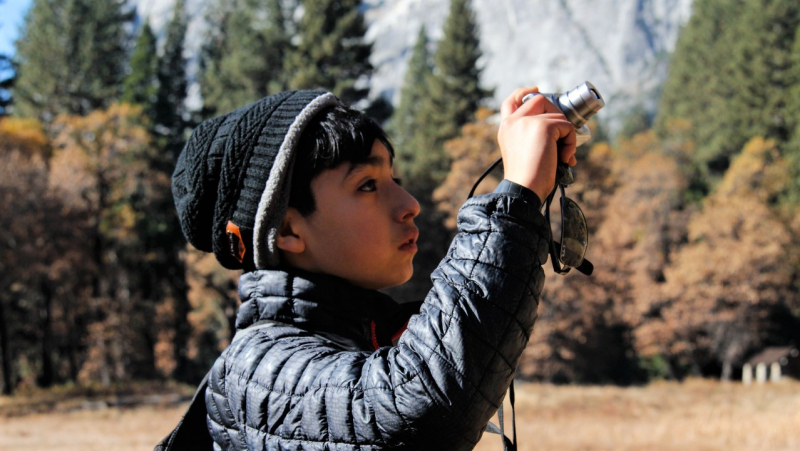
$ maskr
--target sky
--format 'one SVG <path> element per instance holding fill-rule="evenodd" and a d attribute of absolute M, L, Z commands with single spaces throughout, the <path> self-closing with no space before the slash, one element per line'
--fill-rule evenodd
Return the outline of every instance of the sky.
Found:
<path fill-rule="evenodd" d="M 0 54 L 5 54 L 10 55 L 14 53 L 14 48 L 13 44 L 18 35 L 19 29 L 23 22 L 25 14 L 33 0 L 0 0 Z"/>

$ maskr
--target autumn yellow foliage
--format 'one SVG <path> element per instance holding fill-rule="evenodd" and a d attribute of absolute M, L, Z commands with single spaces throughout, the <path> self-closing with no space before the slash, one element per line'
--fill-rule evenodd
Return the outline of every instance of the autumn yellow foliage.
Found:
<path fill-rule="evenodd" d="M 49 146 L 49 141 L 46 135 L 42 124 L 38 120 L 30 118 L 0 118 L 0 146 L 6 151 L 11 149 L 15 149 L 26 156 L 30 156 L 34 154 L 45 154 Z"/>

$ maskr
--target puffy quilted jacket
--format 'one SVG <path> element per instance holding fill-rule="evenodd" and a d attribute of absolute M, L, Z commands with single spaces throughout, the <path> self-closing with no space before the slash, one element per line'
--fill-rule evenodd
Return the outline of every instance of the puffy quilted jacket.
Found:
<path fill-rule="evenodd" d="M 541 266 L 547 259 L 549 229 L 539 211 L 539 201 L 512 194 L 490 194 L 470 199 L 458 213 L 458 233 L 443 261 L 432 275 L 433 286 L 417 314 L 413 315 L 395 346 L 390 339 L 405 309 L 382 293 L 358 288 L 332 276 L 290 271 L 256 271 L 242 275 L 240 282 L 241 307 L 237 319 L 237 330 L 266 319 L 279 322 L 247 334 L 230 346 L 213 365 L 206 394 L 208 426 L 217 449 L 322 450 L 464 450 L 473 449 L 502 400 L 532 330 L 544 278 Z"/>

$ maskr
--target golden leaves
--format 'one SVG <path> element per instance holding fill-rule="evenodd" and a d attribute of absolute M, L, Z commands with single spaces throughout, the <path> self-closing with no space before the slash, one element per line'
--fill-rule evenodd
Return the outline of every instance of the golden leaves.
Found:
<path fill-rule="evenodd" d="M 467 124 L 462 128 L 461 135 L 445 143 L 445 150 L 452 159 L 450 171 L 441 186 L 434 191 L 433 199 L 437 204 L 439 209 L 448 215 L 445 224 L 449 229 L 454 229 L 458 210 L 467 198 L 469 192 L 477 178 L 496 160 L 500 157 L 500 153 L 496 138 L 497 132 L 497 125 L 491 122 L 491 110 L 479 109 L 475 116 L 481 119 L 477 122 Z M 490 175 L 476 188 L 475 195 L 485 194 L 493 191 L 503 176 Z M 493 174 L 502 174 L 502 165 Z"/>
<path fill-rule="evenodd" d="M 65 199 L 74 207 L 107 211 L 111 206 L 122 202 L 133 193 L 144 188 L 143 180 L 148 177 L 148 159 L 154 151 L 149 134 L 143 123 L 140 108 L 126 104 L 114 104 L 105 110 L 96 110 L 86 116 L 59 116 L 54 123 L 55 136 L 53 142 L 55 150 L 51 159 L 50 182 L 51 187 L 62 193 Z M 115 210 L 118 219 L 106 226 L 108 230 L 132 224 L 131 210 L 121 207 Z"/>
<path fill-rule="evenodd" d="M 29 157 L 36 154 L 42 156 L 46 155 L 49 142 L 47 136 L 45 135 L 43 126 L 38 120 L 29 118 L 0 118 L 0 151 L 4 152 L 8 152 L 13 149 L 19 151 L 23 155 Z"/>
<path fill-rule="evenodd" d="M 714 198 L 733 197 L 749 197 L 763 203 L 774 201 L 779 194 L 786 188 L 790 180 L 790 174 L 788 168 L 780 154 L 775 141 L 757 137 L 750 140 L 745 146 L 742 152 L 732 163 L 715 193 Z"/>

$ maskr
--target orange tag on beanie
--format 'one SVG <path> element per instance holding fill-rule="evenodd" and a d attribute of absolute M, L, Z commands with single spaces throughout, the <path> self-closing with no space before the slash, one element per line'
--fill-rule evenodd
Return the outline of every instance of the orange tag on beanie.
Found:
<path fill-rule="evenodd" d="M 229 240 L 230 250 L 231 254 L 241 263 L 243 262 L 246 251 L 246 247 L 242 238 L 240 230 L 238 226 L 229 220 L 226 227 L 227 236 Z"/>

